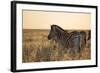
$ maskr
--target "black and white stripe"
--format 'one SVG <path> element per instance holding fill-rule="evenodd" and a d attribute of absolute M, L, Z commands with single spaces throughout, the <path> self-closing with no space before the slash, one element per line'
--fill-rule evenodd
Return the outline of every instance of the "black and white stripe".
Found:
<path fill-rule="evenodd" d="M 70 52 L 73 53 L 80 53 L 81 50 L 83 50 L 81 49 L 85 47 L 86 41 L 86 33 L 83 31 L 79 32 L 75 31 L 69 33 L 57 25 L 51 25 L 51 29 L 49 33 L 48 38 L 49 40 L 53 40 L 57 42 L 59 45 L 58 47 L 64 49 L 69 50 L 67 49 L 71 49 Z"/>

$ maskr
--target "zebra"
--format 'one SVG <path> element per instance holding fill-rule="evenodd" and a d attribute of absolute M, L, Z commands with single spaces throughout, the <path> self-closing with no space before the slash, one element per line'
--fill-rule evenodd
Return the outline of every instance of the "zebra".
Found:
<path fill-rule="evenodd" d="M 86 42 L 87 40 L 86 48 L 91 48 L 91 33 L 90 29 L 87 33 L 87 35 Z"/>
<path fill-rule="evenodd" d="M 53 40 L 57 42 L 61 42 L 59 45 L 60 48 L 66 48 L 67 47 L 65 42 L 63 41 L 67 38 L 65 37 L 68 37 L 69 34 L 66 32 L 60 27 L 56 25 L 52 25 L 51 28 L 50 32 L 48 36 L 49 41 L 50 40 Z M 58 39 L 59 39 L 59 40 L 58 41 Z"/>
<path fill-rule="evenodd" d="M 74 55 L 77 53 L 80 53 L 81 51 L 82 46 L 84 49 L 83 45 L 84 47 L 86 43 L 85 37 L 86 39 L 86 33 L 83 31 L 79 32 L 75 31 L 69 33 L 59 26 L 54 24 L 55 25 L 51 25 L 51 29 L 49 33 L 48 38 L 49 40 L 53 40 L 57 42 L 58 43 L 58 47 L 64 49 L 68 50 L 69 49 L 71 50 L 69 52 Z"/>

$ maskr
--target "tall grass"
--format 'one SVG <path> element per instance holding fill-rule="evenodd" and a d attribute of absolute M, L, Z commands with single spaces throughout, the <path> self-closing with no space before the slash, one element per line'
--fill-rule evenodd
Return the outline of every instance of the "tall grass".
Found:
<path fill-rule="evenodd" d="M 22 54 L 23 58 L 22 61 L 25 63 L 32 62 L 36 62 L 51 61 L 58 61 L 73 60 L 80 60 L 89 59 L 91 58 L 90 54 L 91 56 L 91 51 L 90 46 L 88 46 L 88 45 L 89 43 L 90 45 L 90 41 L 88 41 L 87 48 L 84 48 L 82 52 L 81 51 L 81 56 L 79 59 L 79 54 L 74 55 L 74 56 L 69 53 L 68 54 L 69 49 L 64 49 L 60 48 L 57 47 L 57 43 L 55 41 L 49 40 L 47 38 L 49 31 L 47 30 L 30 30 L 24 29 L 23 32 L 23 47 L 22 52 L 23 56 Z M 67 50 L 67 52 L 65 51 Z"/>

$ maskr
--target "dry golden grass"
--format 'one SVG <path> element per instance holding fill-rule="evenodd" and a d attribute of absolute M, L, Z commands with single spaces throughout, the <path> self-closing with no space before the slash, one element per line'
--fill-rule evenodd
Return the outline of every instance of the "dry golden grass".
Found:
<path fill-rule="evenodd" d="M 90 44 L 90 41 L 89 40 L 87 46 L 88 46 L 88 48 L 84 48 L 81 53 L 81 57 L 79 58 L 79 54 L 77 54 L 73 56 L 73 55 L 70 55 L 69 53 L 65 52 L 66 51 L 66 49 L 61 49 L 61 48 L 58 48 L 56 47 L 57 43 L 53 42 L 54 41 L 48 40 L 47 36 L 48 36 L 49 32 L 48 30 L 26 30 L 26 29 L 23 29 L 23 49 L 22 49 L 22 53 L 23 53 L 23 59 L 22 60 L 24 63 L 28 63 L 28 62 L 42 62 L 42 61 L 65 61 L 65 60 L 85 60 L 85 59 L 90 59 L 91 58 L 91 48 L 90 48 L 90 45 L 88 45 L 88 44 Z"/>

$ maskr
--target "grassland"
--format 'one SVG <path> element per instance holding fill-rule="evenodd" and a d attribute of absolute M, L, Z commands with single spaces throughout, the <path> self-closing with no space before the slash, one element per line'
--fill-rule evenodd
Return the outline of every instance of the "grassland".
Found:
<path fill-rule="evenodd" d="M 23 45 L 22 52 L 23 56 L 22 54 L 23 58 L 22 56 L 23 60 L 22 58 L 23 63 L 33 62 L 37 62 L 52 61 L 60 61 L 71 60 L 82 60 L 91 59 L 91 54 L 90 41 L 87 41 L 86 47 L 85 47 L 81 53 L 81 57 L 79 58 L 78 56 L 80 55 L 78 54 L 74 56 L 74 59 L 73 58 L 73 56 L 68 53 L 65 52 L 65 49 L 55 47 L 57 46 L 57 43 L 53 42 L 55 41 L 48 40 L 47 35 L 48 37 L 49 31 L 50 30 L 35 30 L 29 29 L 31 30 L 27 29 L 23 29 Z"/>

